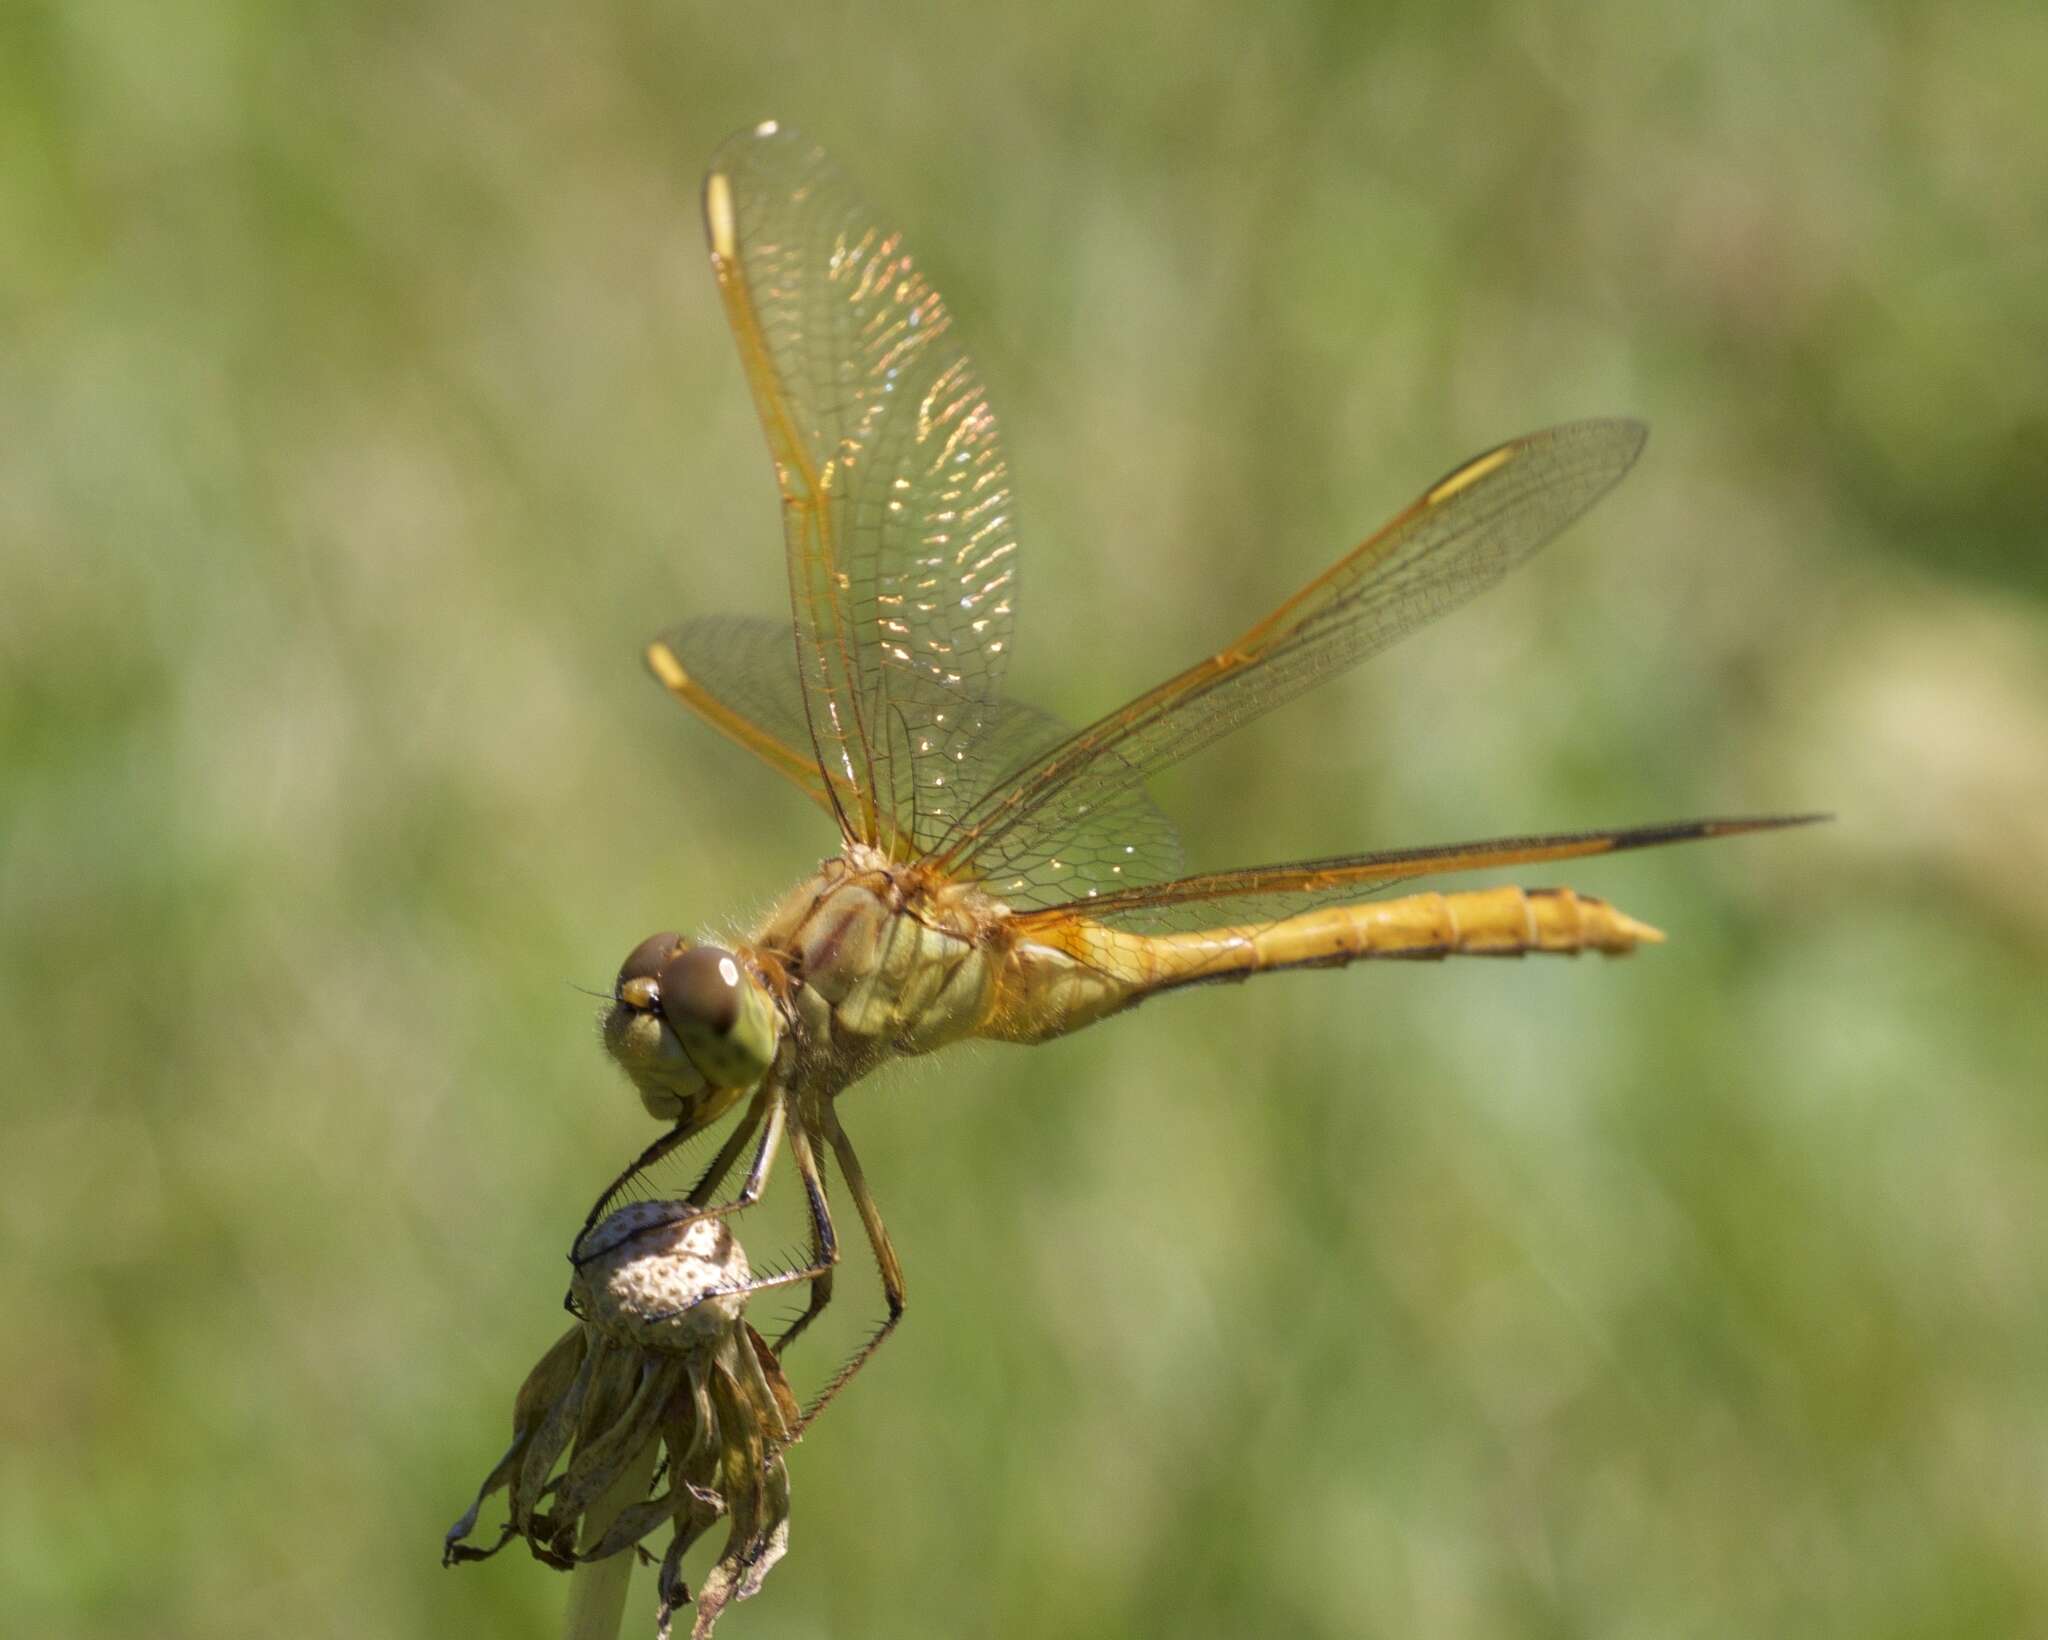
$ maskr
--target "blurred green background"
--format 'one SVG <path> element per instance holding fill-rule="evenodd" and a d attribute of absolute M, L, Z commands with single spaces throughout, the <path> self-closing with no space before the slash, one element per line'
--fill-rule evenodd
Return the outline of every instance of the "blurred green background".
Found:
<path fill-rule="evenodd" d="M 438 1540 L 502 1445 L 516 1381 L 561 1325 L 562 1249 L 594 1190 L 652 1131 L 597 1046 L 590 998 L 643 933 L 750 917 L 829 845 L 807 804 L 678 711 L 639 670 L 639 642 L 688 612 L 778 607 L 779 541 L 769 471 L 701 255 L 697 177 L 723 134 L 774 115 L 820 138 L 907 231 L 975 343 L 1005 421 L 1029 545 L 1015 689 L 1074 716 L 1106 707 L 1229 635 L 1467 453 L 1554 419 L 1630 411 L 1656 429 L 1636 476 L 1537 564 L 1450 621 L 1163 780 L 1198 865 L 1701 813 L 1833 807 L 1833 828 L 1591 864 L 1565 876 L 1672 933 L 1640 959 L 1355 969 L 1179 997 L 1052 1048 L 966 1052 L 860 1089 L 845 1108 L 910 1269 L 902 1335 L 794 1455 L 794 1551 L 730 1635 L 2000 1636 L 2048 1630 L 2048 117 L 2048 16 L 2039 5 L 1031 6 L 991 20 L 959 7 L 214 3 L 11 5 L 0 18 L 0 1168 L 1 1597 L 21 1635 L 548 1634 L 564 1584 L 522 1555 L 444 1574 Z M 840 1331 L 789 1362 L 815 1385 L 876 1301 L 850 1282 Z"/>

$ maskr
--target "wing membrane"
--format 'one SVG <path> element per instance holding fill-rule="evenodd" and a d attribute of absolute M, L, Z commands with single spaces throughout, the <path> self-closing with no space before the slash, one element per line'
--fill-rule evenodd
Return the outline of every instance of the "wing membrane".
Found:
<path fill-rule="evenodd" d="M 793 636 L 788 623 L 761 618 L 721 616 L 690 620 L 650 643 L 646 651 L 647 666 L 670 693 L 711 725 L 768 764 L 832 813 L 854 805 L 854 794 L 845 786 L 835 795 L 810 745 L 803 698 L 792 663 Z"/>
<path fill-rule="evenodd" d="M 1024 907 L 1077 901 L 1171 878 L 1183 867 L 1181 844 L 1176 828 L 1137 781 L 1130 781 L 1072 815 L 1054 846 L 1025 870 L 988 876 L 984 886 L 1012 906 Z M 979 768 L 990 776 L 1005 770 L 1028 767 L 1071 738 L 1073 731 L 1049 714 L 1016 702 L 1003 702 L 980 746 Z M 982 794 L 970 789 L 962 793 L 966 801 Z"/>
<path fill-rule="evenodd" d="M 645 659 L 659 682 L 699 717 L 783 775 L 829 812 L 853 812 L 858 798 L 842 777 L 835 791 L 808 748 L 805 705 L 791 657 L 793 638 L 788 622 L 756 617 L 712 616 L 687 621 L 648 645 Z M 1056 870 L 1046 874 L 1045 894 L 1074 899 L 1094 887 L 1113 889 L 1172 876 L 1181 866 L 1177 831 L 1142 790 L 1133 788 L 1102 811 L 1095 826 L 1070 839 Z M 976 758 L 955 768 L 963 803 L 985 789 L 976 776 L 1029 763 L 1071 736 L 1072 729 L 1047 712 L 1012 700 L 976 705 Z M 996 882 L 991 887 L 1025 900 L 1023 882 Z"/>
<path fill-rule="evenodd" d="M 1617 829 L 1515 837 L 1396 850 L 1210 873 L 1088 898 L 1067 905 L 1020 913 L 1014 923 L 1026 937 L 1077 915 L 1104 924 L 1135 929 L 1270 921 L 1327 904 L 1360 899 L 1391 885 L 1421 877 L 1492 868 L 1552 862 L 1814 823 L 1826 815 L 1806 815 L 1705 819 Z"/>
<path fill-rule="evenodd" d="M 1065 840 L 1150 775 L 1488 588 L 1588 508 L 1620 479 L 1641 448 L 1645 429 L 1630 420 L 1597 420 L 1559 426 L 1495 448 L 1455 469 L 1377 533 L 1221 651 L 1106 716 L 1003 781 L 954 823 L 931 856 L 942 869 L 1001 882 L 1043 883 Z"/>
<path fill-rule="evenodd" d="M 704 195 L 712 263 L 772 454 L 783 506 L 804 731 L 846 835 L 905 856 L 937 839 L 960 815 L 960 792 L 978 793 L 1009 766 L 988 767 L 985 748 L 1011 639 L 1016 543 L 1007 466 L 988 399 L 946 307 L 895 231 L 877 218 L 820 150 L 788 130 L 766 125 L 729 141 L 715 157 Z"/>

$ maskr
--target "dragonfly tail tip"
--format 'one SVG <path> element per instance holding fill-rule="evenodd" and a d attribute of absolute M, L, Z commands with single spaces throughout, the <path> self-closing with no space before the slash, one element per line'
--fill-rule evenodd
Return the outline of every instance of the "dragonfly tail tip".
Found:
<path fill-rule="evenodd" d="M 1617 931 L 1628 942 L 1624 949 L 1631 949 L 1639 945 L 1667 943 L 1667 935 L 1659 928 L 1616 910 L 1612 913 Z"/>

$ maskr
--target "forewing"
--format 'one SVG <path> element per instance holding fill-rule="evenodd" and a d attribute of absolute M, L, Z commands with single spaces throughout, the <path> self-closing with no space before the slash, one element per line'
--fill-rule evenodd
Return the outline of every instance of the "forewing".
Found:
<path fill-rule="evenodd" d="M 894 229 L 877 217 L 816 145 L 771 124 L 731 139 L 715 157 L 704 198 L 712 262 L 773 457 L 783 504 L 804 727 L 849 836 L 908 855 L 930 845 L 957 817 L 962 780 L 977 791 L 1002 770 L 984 769 L 982 751 L 1011 641 L 1017 548 L 1007 466 L 989 401 L 947 309 Z"/>
<path fill-rule="evenodd" d="M 1079 732 L 1012 774 L 963 814 L 931 854 L 940 869 L 991 881 L 1042 884 L 1065 844 L 1148 776 L 1387 645 L 1498 581 L 1607 492 L 1634 461 L 1645 435 L 1640 423 L 1599 420 L 1564 425 L 1501 445 L 1454 470 L 1373 536 L 1222 650 Z"/>

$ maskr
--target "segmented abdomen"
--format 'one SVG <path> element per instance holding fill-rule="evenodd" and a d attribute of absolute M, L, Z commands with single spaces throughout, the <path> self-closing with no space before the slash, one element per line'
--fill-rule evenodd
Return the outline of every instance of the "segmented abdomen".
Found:
<path fill-rule="evenodd" d="M 1565 888 L 1529 890 L 1510 886 L 1450 893 L 1425 892 L 1391 900 L 1324 908 L 1274 921 L 1183 933 L 1146 935 L 1079 918 L 1059 928 L 1056 938 L 1020 942 L 1010 950 L 989 1020 L 981 1035 L 1033 1042 L 1074 1030 L 1163 990 L 1292 968 L 1340 966 L 1369 958 L 1438 959 L 1450 956 L 1521 956 L 1530 952 L 1573 955 L 1589 950 L 1615 956 L 1663 939 L 1662 933 L 1598 899 Z"/>

